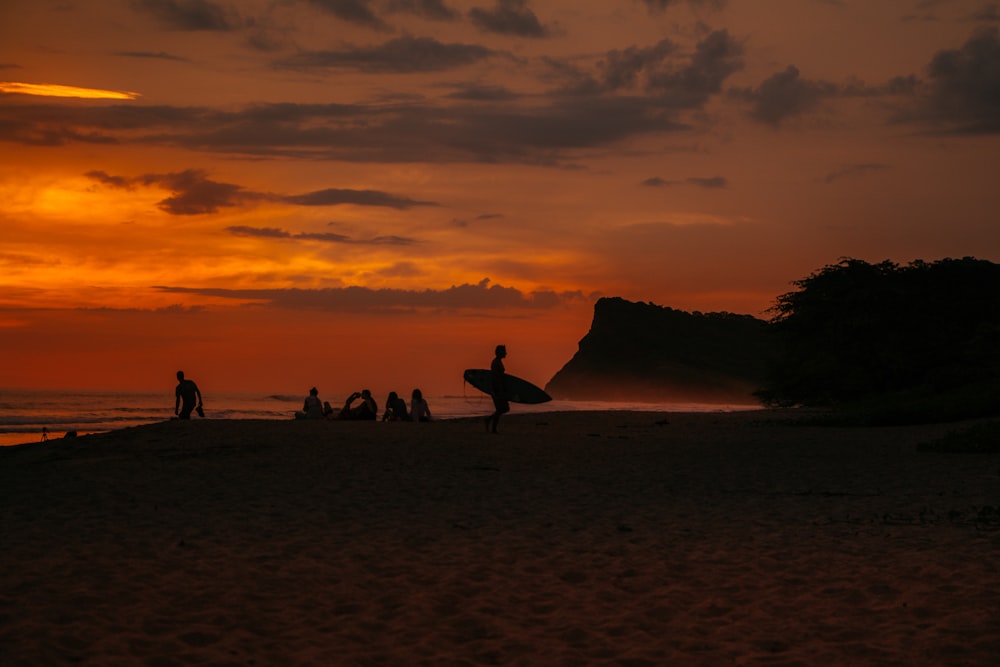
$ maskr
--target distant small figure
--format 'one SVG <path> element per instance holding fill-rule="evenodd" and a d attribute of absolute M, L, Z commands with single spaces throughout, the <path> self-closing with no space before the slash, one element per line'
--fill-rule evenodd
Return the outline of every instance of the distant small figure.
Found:
<path fill-rule="evenodd" d="M 377 417 L 377 404 L 371 394 L 370 390 L 365 389 L 360 392 L 355 392 L 350 395 L 340 413 L 339 419 L 346 420 L 375 420 Z M 360 397 L 362 402 L 356 406 L 352 407 L 352 403 Z"/>
<path fill-rule="evenodd" d="M 509 412 L 510 408 L 506 390 L 505 371 L 503 360 L 507 355 L 506 345 L 497 345 L 495 349 L 495 357 L 491 363 L 492 383 L 492 396 L 496 411 L 485 419 L 486 430 L 493 433 L 497 433 L 498 422 L 503 414 Z"/>
<path fill-rule="evenodd" d="M 185 379 L 184 371 L 177 371 L 176 376 L 178 380 L 178 384 L 175 391 L 175 414 L 180 419 L 190 419 L 191 412 L 197 409 L 199 416 L 204 417 L 201 392 L 196 384 L 193 380 Z"/>
<path fill-rule="evenodd" d="M 295 419 L 321 419 L 325 417 L 324 405 L 318 397 L 318 389 L 313 386 L 304 401 L 303 410 L 295 413 Z"/>
<path fill-rule="evenodd" d="M 382 418 L 383 421 L 408 421 L 407 409 L 405 401 L 399 397 L 395 391 L 389 393 L 386 405 L 386 409 Z"/>
<path fill-rule="evenodd" d="M 43 442 L 48 441 L 49 437 L 47 427 L 43 426 L 41 440 Z"/>
<path fill-rule="evenodd" d="M 334 418 L 334 411 L 331 405 L 328 401 L 323 401 L 323 417 L 329 419 Z"/>
<path fill-rule="evenodd" d="M 427 401 L 423 397 L 420 388 L 415 388 L 412 392 L 411 396 L 410 411 L 410 416 L 411 420 L 419 422 L 429 422 L 432 418 Z"/>

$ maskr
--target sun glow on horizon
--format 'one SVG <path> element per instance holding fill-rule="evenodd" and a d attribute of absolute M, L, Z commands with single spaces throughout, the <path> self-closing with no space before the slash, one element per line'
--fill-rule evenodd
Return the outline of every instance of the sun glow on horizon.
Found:
<path fill-rule="evenodd" d="M 38 84 L 19 82 L 0 82 L 0 93 L 53 97 L 63 97 L 93 99 L 117 99 L 132 100 L 142 97 L 140 93 L 128 91 L 116 91 L 46 83 Z"/>

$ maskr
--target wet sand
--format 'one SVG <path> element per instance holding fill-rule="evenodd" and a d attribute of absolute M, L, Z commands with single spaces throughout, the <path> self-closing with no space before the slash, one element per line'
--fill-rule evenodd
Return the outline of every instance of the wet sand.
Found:
<path fill-rule="evenodd" d="M 92 436 L 0 449 L 0 663 L 7 665 L 609 665 L 994 665 L 1000 649 L 1000 455 L 918 453 L 916 446 L 956 427 L 832 428 L 790 424 L 783 413 L 672 414 L 596 412 L 510 415 L 493 436 L 473 419 L 424 424 L 248 421 L 169 422 Z"/>

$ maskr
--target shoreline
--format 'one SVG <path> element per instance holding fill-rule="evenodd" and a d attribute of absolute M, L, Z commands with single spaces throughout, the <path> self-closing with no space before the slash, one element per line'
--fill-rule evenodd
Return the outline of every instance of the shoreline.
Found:
<path fill-rule="evenodd" d="M 63 439 L 68 431 L 75 431 L 78 436 L 103 434 L 127 428 L 152 425 L 174 420 L 173 416 L 164 409 L 162 414 L 132 420 L 117 418 L 105 421 L 96 420 L 90 415 L 83 421 L 69 414 L 57 420 L 32 422 L 30 418 L 19 416 L 7 426 L 13 429 L 5 432 L 0 424 L 0 447 L 16 446 L 41 442 L 42 427 L 48 428 L 50 441 Z M 731 403 L 665 403 L 576 401 L 558 400 L 551 404 L 517 405 L 511 414 L 546 414 L 552 412 L 689 412 L 732 412 L 761 410 L 767 409 L 759 405 Z M 447 404 L 442 411 L 439 403 L 433 404 L 436 421 L 451 421 L 473 418 L 480 414 L 486 415 L 493 409 L 489 396 L 476 397 L 475 412 L 471 411 L 472 402 L 465 396 L 434 397 L 436 401 L 461 400 L 464 409 L 457 411 L 453 407 L 449 410 Z M 208 411 L 207 418 L 213 421 L 271 420 L 281 422 L 293 419 L 298 403 L 290 403 L 284 410 L 263 416 L 219 417 L 217 412 Z M 223 409 L 221 414 L 229 414 L 231 410 Z M 193 417 L 191 421 L 200 421 L 204 418 Z M 107 424 L 107 429 L 94 424 Z"/>
<path fill-rule="evenodd" d="M 990 455 L 920 453 L 916 446 L 956 428 L 956 423 L 907 427 L 823 427 L 797 423 L 780 411 L 668 414 L 618 411 L 505 415 L 499 435 L 486 434 L 477 417 L 418 424 L 258 420 L 164 422 L 65 441 L 0 448 L 0 520 L 6 539 L 0 562 L 0 651 L 12 664 L 579 665 L 989 665 L 1000 652 L 1000 527 L 984 509 L 1000 505 L 1000 458 Z"/>

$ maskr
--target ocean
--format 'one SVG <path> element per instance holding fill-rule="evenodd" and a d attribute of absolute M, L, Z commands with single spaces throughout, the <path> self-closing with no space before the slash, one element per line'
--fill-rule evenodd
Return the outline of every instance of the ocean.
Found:
<path fill-rule="evenodd" d="M 0 447 L 41 441 L 45 432 L 49 439 L 59 439 L 72 430 L 80 436 L 173 419 L 174 396 L 172 387 L 166 391 L 102 391 L 0 388 Z M 205 419 L 256 419 L 289 420 L 301 407 L 305 396 L 290 393 L 214 392 L 205 396 Z M 586 410 L 643 410 L 667 412 L 687 411 L 704 412 L 755 409 L 756 405 L 727 405 L 696 403 L 663 403 L 580 401 L 555 401 L 537 405 L 513 405 L 512 414 Z M 454 419 L 489 414 L 492 410 L 492 402 L 489 397 L 469 387 L 469 395 L 426 396 L 434 419 Z M 381 408 L 385 398 L 376 396 Z M 341 403 L 332 401 L 336 409 Z"/>

